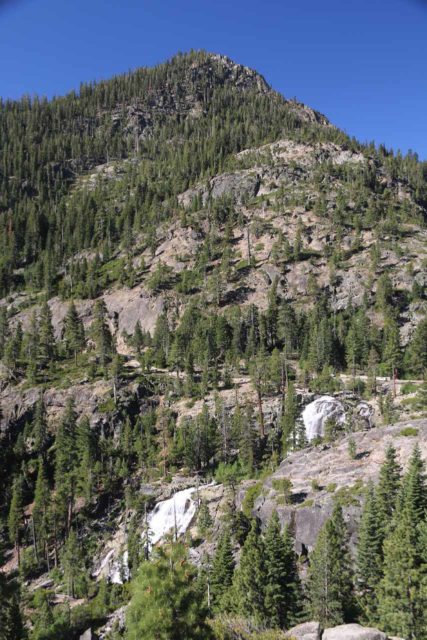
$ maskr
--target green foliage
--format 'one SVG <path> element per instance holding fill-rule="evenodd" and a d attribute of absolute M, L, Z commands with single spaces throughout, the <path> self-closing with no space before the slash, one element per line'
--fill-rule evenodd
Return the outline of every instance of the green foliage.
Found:
<path fill-rule="evenodd" d="M 332 626 L 341 624 L 351 619 L 354 606 L 353 595 L 353 587 L 350 555 L 348 545 L 348 535 L 341 506 L 336 505 L 331 518 L 327 520 L 319 535 L 314 549 L 310 556 L 310 564 L 308 580 L 308 595 L 310 616 L 325 626 Z"/>
<path fill-rule="evenodd" d="M 268 623 L 270 627 L 288 628 L 295 623 L 301 610 L 302 594 L 296 559 L 296 555 L 294 551 L 294 541 L 290 534 L 288 526 L 282 535 L 279 520 L 276 511 L 270 519 L 265 535 L 265 569 L 266 573 L 265 598 L 265 607 L 267 611 Z"/>
<path fill-rule="evenodd" d="M 132 586 L 132 598 L 126 615 L 126 639 L 131 640 L 157 640 L 208 639 L 211 635 L 206 623 L 207 612 L 204 607 L 195 582 L 196 574 L 193 567 L 186 558 L 186 549 L 181 543 L 172 543 L 157 549 L 153 560 L 142 564 Z"/>
<path fill-rule="evenodd" d="M 230 532 L 228 528 L 224 528 L 220 535 L 215 555 L 213 559 L 210 580 L 212 599 L 212 607 L 214 611 L 219 611 L 227 606 L 226 598 L 229 594 L 232 583 L 235 566 L 231 541 Z"/>
<path fill-rule="evenodd" d="M 408 426 L 409 427 L 405 427 L 399 431 L 399 435 L 401 436 L 410 437 L 415 437 L 417 436 L 419 432 L 417 428 Z"/>
<path fill-rule="evenodd" d="M 233 583 L 233 604 L 240 614 L 254 620 L 255 623 L 262 624 L 266 623 L 268 614 L 265 602 L 266 577 L 265 554 L 265 548 L 263 540 L 259 533 L 258 525 L 253 519 L 251 529 L 243 545 L 239 566 L 235 573 Z"/>

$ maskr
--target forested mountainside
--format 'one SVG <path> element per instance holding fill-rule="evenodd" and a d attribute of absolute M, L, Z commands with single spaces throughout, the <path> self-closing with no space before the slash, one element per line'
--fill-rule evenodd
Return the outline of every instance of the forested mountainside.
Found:
<path fill-rule="evenodd" d="M 300 638 L 427 638 L 427 498 L 425 468 L 427 453 L 427 163 L 349 138 L 318 112 L 274 92 L 259 74 L 222 56 L 193 51 L 152 69 L 141 69 L 49 101 L 35 98 L 0 102 L 0 638 L 41 640 L 85 638 L 215 638 L 225 640 Z"/>

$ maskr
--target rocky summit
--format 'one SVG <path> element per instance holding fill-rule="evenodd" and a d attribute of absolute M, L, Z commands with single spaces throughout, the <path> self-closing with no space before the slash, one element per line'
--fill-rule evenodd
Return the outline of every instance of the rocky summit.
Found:
<path fill-rule="evenodd" d="M 156 67 L 140 69 L 50 100 L 35 98 L 0 102 L 0 622 L 9 638 L 164 638 L 378 640 L 394 637 L 420 640 L 427 635 L 427 494 L 425 472 L 427 453 L 427 165 L 411 153 L 405 155 L 351 138 L 310 107 L 276 93 L 257 72 L 218 54 L 190 51 Z"/>

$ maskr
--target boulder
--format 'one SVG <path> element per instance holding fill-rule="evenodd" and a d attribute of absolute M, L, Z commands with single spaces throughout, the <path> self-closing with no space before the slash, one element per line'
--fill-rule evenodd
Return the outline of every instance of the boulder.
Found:
<path fill-rule="evenodd" d="M 95 640 L 95 636 L 93 634 L 91 629 L 89 627 L 81 636 L 80 634 L 79 640 Z"/>
<path fill-rule="evenodd" d="M 319 622 L 312 621 L 297 625 L 285 633 L 285 637 L 290 639 L 297 640 L 321 640 L 321 627 Z"/>
<path fill-rule="evenodd" d="M 322 637 L 322 640 L 387 640 L 386 634 L 375 628 L 365 627 L 355 623 L 351 624 L 346 624 L 331 628 L 325 630 Z"/>

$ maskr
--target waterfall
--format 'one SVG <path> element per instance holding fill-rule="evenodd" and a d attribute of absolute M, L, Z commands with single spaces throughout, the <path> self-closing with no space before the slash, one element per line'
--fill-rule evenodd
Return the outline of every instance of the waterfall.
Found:
<path fill-rule="evenodd" d="M 177 535 L 182 535 L 188 528 L 196 512 L 196 504 L 191 495 L 197 490 L 193 487 L 175 493 L 171 498 L 158 503 L 148 517 L 148 525 L 150 533 L 150 542 L 153 545 L 170 533 L 176 532 Z"/>
<path fill-rule="evenodd" d="M 328 419 L 332 419 L 337 423 L 342 425 L 345 421 L 345 410 L 343 404 L 338 400 L 331 396 L 321 396 L 306 406 L 302 413 L 302 419 L 304 424 L 307 440 L 310 441 L 317 437 L 323 437 L 325 423 Z"/>

